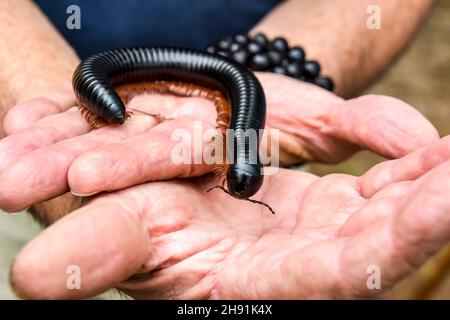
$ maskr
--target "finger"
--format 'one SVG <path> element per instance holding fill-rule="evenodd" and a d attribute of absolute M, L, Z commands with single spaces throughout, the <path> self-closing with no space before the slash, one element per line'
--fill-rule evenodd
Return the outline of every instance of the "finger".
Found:
<path fill-rule="evenodd" d="M 405 156 L 403 158 L 380 163 L 362 176 L 358 178 L 358 183 L 361 194 L 368 199 L 374 194 L 385 187 L 394 183 L 403 181 L 414 180 L 440 164 L 450 159 L 450 135 L 435 142 L 430 145 Z"/>
<path fill-rule="evenodd" d="M 118 283 L 133 275 L 148 258 L 151 252 L 151 243 L 147 233 L 140 221 L 138 214 L 133 207 L 123 205 L 121 200 L 115 201 L 98 201 L 84 207 L 63 218 L 45 230 L 33 240 L 20 252 L 11 268 L 10 281 L 15 292 L 22 298 L 35 299 L 51 299 L 84 298 L 93 296 L 113 287 Z M 79 290 L 74 288 L 77 284 L 79 275 Z"/>
<path fill-rule="evenodd" d="M 5 116 L 3 128 L 6 135 L 9 135 L 23 130 L 30 127 L 37 121 L 50 115 L 56 114 L 65 111 L 71 107 L 73 107 L 75 103 L 75 97 L 72 89 L 69 84 L 58 89 L 43 95 L 43 97 L 30 100 L 17 105 L 10 110 Z"/>
<path fill-rule="evenodd" d="M 337 105 L 329 111 L 332 113 L 327 117 L 326 125 L 323 131 L 328 134 L 353 143 L 363 148 L 371 150 L 389 158 L 397 158 L 437 140 L 439 136 L 433 125 L 422 115 L 416 110 L 402 101 L 388 97 L 371 95 L 350 100 Z"/>
<path fill-rule="evenodd" d="M 384 219 L 389 217 L 397 211 L 398 211 L 399 202 L 409 191 L 414 182 L 412 181 L 402 181 L 387 186 L 376 193 L 359 209 L 349 217 L 338 231 L 338 235 L 341 237 L 350 236 L 354 235 L 360 231 Z"/>
<path fill-rule="evenodd" d="M 197 99 L 194 110 L 203 110 L 193 118 L 181 115 L 178 119 L 165 121 L 146 133 L 130 138 L 123 142 L 104 146 L 82 155 L 74 161 L 69 170 L 68 178 L 71 191 L 78 195 L 83 195 L 106 191 L 116 190 L 148 181 L 163 180 L 178 177 L 198 176 L 211 170 L 211 166 L 204 163 L 203 154 L 208 152 L 207 146 L 216 132 L 214 128 L 215 124 L 215 111 L 210 102 Z M 184 113 L 193 114 L 189 104 L 176 111 L 179 115 Z M 223 149 L 216 151 L 222 161 Z"/>
<path fill-rule="evenodd" d="M 178 111 L 183 110 L 183 106 L 192 99 L 193 99 L 195 102 L 196 98 L 187 98 L 175 96 L 158 94 L 146 94 L 144 93 L 134 97 L 129 103 L 129 108 L 146 113 L 153 114 L 158 114 L 164 117 L 178 117 L 182 115 Z"/>
<path fill-rule="evenodd" d="M 0 153 L 2 156 L 0 159 L 0 172 L 2 172 L 11 165 L 18 162 L 22 156 L 35 150 L 58 142 L 67 139 L 84 134 L 90 131 L 90 126 L 82 117 L 76 107 L 64 112 L 49 116 L 35 123 L 26 130 L 18 132 L 0 140 Z"/>
<path fill-rule="evenodd" d="M 448 196 L 448 191 L 450 187 L 450 162 L 446 162 L 428 173 L 411 191 L 401 204 L 399 208 L 399 213 L 387 221 L 382 221 L 365 230 L 349 240 L 341 251 L 342 266 L 343 270 L 352 270 L 352 275 L 347 278 L 348 286 L 353 289 L 355 294 L 370 295 L 379 290 L 370 290 L 367 286 L 367 280 L 370 275 L 367 267 L 376 266 L 381 272 L 381 289 L 388 289 L 400 279 L 417 268 L 446 244 L 450 241 L 450 200 Z"/>
<path fill-rule="evenodd" d="M 450 241 L 450 200 L 448 196 L 448 190 L 450 190 L 450 161 L 447 161 L 432 170 L 419 180 L 410 193 L 408 197 L 403 203 L 402 209 L 400 213 L 393 222 L 393 234 L 398 249 L 404 251 L 406 260 L 413 266 L 418 266 Z"/>
<path fill-rule="evenodd" d="M 0 172 L 10 165 L 19 161 L 20 157 L 36 149 L 59 142 L 59 141 L 84 134 L 90 131 L 91 127 L 77 108 L 71 108 L 65 112 L 63 105 L 44 99 L 39 99 L 17 107 L 20 109 L 15 114 L 18 119 L 37 119 L 41 116 L 43 118 L 33 123 L 30 120 L 28 130 L 10 130 L 17 133 L 0 141 L 0 154 L 6 155 L 0 159 Z M 139 109 L 140 107 L 144 111 L 156 113 L 155 111 L 159 105 L 159 110 L 165 111 L 172 105 L 166 103 L 162 96 L 154 96 L 144 95 L 137 97 L 128 103 L 127 107 Z M 55 96 L 59 93 L 55 91 Z M 64 92 L 59 94 L 64 96 Z"/>
<path fill-rule="evenodd" d="M 0 207 L 6 211 L 19 211 L 35 203 L 49 199 L 65 193 L 68 189 L 67 180 L 67 174 L 70 166 L 76 157 L 101 145 L 116 142 L 146 131 L 158 122 L 152 117 L 132 117 L 122 126 L 107 126 L 81 136 L 77 136 L 34 151 L 24 156 L 16 163 L 10 164 L 0 175 Z M 100 170 L 105 171 L 109 167 L 105 164 Z M 116 179 L 113 175 L 107 179 Z M 92 177 L 84 177 L 88 179 L 96 179 Z"/>

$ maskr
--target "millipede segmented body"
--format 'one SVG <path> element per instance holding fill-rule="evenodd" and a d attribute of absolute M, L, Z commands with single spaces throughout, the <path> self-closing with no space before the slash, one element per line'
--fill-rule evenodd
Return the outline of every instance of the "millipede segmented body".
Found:
<path fill-rule="evenodd" d="M 95 55 L 81 62 L 75 71 L 73 78 L 73 87 L 81 107 L 93 114 L 98 120 L 108 124 L 123 124 L 128 115 L 125 108 L 125 100 L 116 89 L 131 83 L 148 83 L 147 88 L 151 88 L 155 91 L 161 90 L 176 94 L 180 92 L 180 83 L 192 84 L 206 90 L 221 92 L 230 107 L 228 128 L 234 131 L 231 142 L 227 137 L 226 150 L 228 155 L 232 154 L 233 161 L 226 167 L 227 188 L 229 193 L 236 198 L 247 199 L 258 191 L 263 181 L 262 168 L 258 154 L 260 139 L 260 129 L 264 129 L 266 109 L 264 92 L 261 85 L 252 72 L 242 65 L 222 57 L 204 52 L 179 48 L 155 47 L 142 47 L 113 50 Z M 257 136 L 257 148 L 249 148 L 248 136 L 246 132 L 254 131 Z M 228 113 L 223 110 L 218 110 L 218 113 Z M 150 83 L 160 84 L 155 86 Z M 197 91 L 193 89 L 188 92 Z"/>

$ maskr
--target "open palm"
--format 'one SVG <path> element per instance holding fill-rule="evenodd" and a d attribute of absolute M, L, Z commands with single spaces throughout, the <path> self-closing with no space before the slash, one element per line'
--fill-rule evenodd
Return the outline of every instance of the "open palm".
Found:
<path fill-rule="evenodd" d="M 152 182 L 94 198 L 89 204 L 56 222 L 25 247 L 16 260 L 12 270 L 12 282 L 20 295 L 33 298 L 77 298 L 90 296 L 114 286 L 137 298 L 233 298 L 237 299 L 296 298 L 334 298 L 365 297 L 379 295 L 421 264 L 450 240 L 450 201 L 447 194 L 450 189 L 450 141 L 448 137 L 401 158 L 382 163 L 360 177 L 336 174 L 320 178 L 304 172 L 282 170 L 276 175 L 267 178 L 262 188 L 255 197 L 269 203 L 277 213 L 272 216 L 265 207 L 232 198 L 220 191 L 204 192 L 216 181 L 210 176 L 164 182 Z M 68 265 L 80 266 L 81 273 L 81 290 L 69 290 L 66 286 Z M 374 265 L 381 271 L 381 290 L 368 288 L 367 280 Z"/>

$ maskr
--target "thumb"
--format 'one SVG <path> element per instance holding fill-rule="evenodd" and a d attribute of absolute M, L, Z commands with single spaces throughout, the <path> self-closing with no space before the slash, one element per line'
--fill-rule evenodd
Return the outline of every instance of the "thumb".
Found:
<path fill-rule="evenodd" d="M 86 298 L 103 292 L 132 275 L 146 260 L 150 252 L 150 240 L 136 213 L 119 202 L 108 201 L 105 199 L 96 201 L 66 216 L 44 231 L 20 252 L 11 268 L 10 280 L 14 291 L 21 297 L 35 299 L 55 299 Z"/>

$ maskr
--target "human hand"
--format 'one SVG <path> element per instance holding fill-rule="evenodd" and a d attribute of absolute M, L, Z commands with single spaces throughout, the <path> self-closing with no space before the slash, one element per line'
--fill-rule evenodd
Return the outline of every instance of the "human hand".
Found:
<path fill-rule="evenodd" d="M 74 102 L 69 93 L 69 89 L 53 94 L 52 99 L 41 99 L 33 100 L 13 108 L 5 119 L 4 129 L 10 136 L 0 141 L 0 207 L 7 211 L 18 211 L 38 202 L 58 196 L 70 189 L 74 194 L 91 195 L 98 192 L 116 190 L 148 181 L 162 180 L 180 177 L 200 176 L 211 170 L 211 166 L 194 164 L 173 164 L 169 153 L 178 142 L 170 139 L 174 130 L 183 128 L 192 133 L 194 121 L 201 120 L 204 131 L 215 126 L 216 111 L 211 102 L 197 98 L 183 98 L 171 96 L 140 96 L 131 101 L 130 107 L 152 113 L 157 113 L 174 119 L 160 123 L 153 117 L 135 115 L 120 127 L 109 126 L 92 131 L 77 109 L 72 107 Z M 371 96 L 345 101 L 320 88 L 285 77 L 273 74 L 258 74 L 266 93 L 268 107 L 267 128 L 280 129 L 280 161 L 283 166 L 308 160 L 332 163 L 341 161 L 361 148 L 366 148 L 395 159 L 437 138 L 436 130 L 420 113 L 404 103 L 388 97 Z M 55 217 L 45 217 L 51 221 Z"/>
<path fill-rule="evenodd" d="M 141 299 L 205 299 L 363 298 L 381 295 L 450 241 L 450 135 L 400 159 L 382 162 L 360 177 L 338 174 L 319 177 L 303 172 L 283 169 L 276 175 L 268 177 L 255 197 L 270 204 L 277 213 L 273 216 L 265 207 L 235 199 L 219 191 L 205 192 L 216 181 L 210 176 L 162 182 L 152 182 L 96 197 L 91 202 L 50 226 L 27 245 L 17 257 L 12 267 L 11 279 L 14 289 L 24 298 L 82 298 L 92 296 L 112 287 L 117 287 L 133 297 Z M 68 290 L 66 283 L 68 266 L 77 265 L 81 273 L 81 290 Z M 381 272 L 381 290 L 367 288 L 369 266 L 378 266 Z"/>

